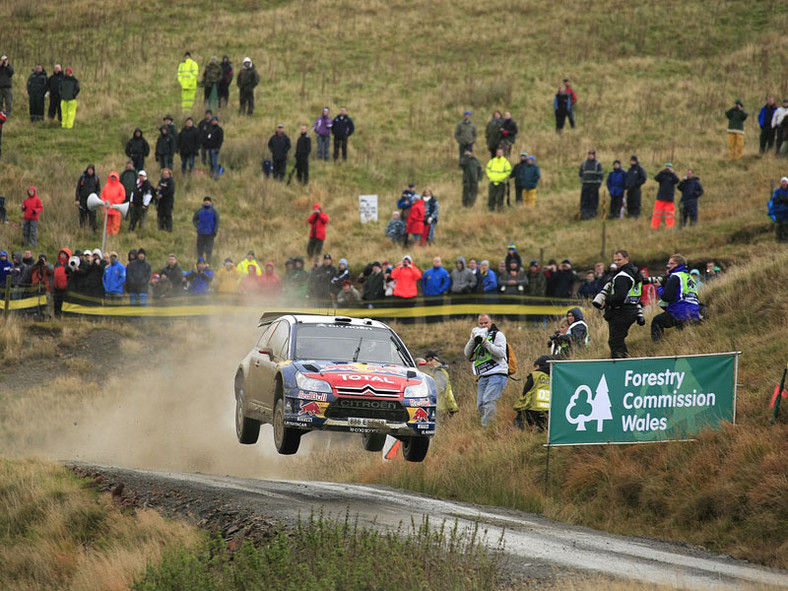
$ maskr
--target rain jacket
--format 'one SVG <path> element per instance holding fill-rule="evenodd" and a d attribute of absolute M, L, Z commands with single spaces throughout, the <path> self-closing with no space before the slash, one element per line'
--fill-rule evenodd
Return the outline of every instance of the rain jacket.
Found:
<path fill-rule="evenodd" d="M 393 292 L 393 296 L 404 298 L 413 298 L 418 294 L 417 283 L 422 276 L 422 272 L 412 263 L 408 268 L 400 265 L 394 268 L 391 272 L 391 276 L 396 282 Z"/>
<path fill-rule="evenodd" d="M 26 198 L 23 202 L 24 216 L 24 220 L 39 220 L 39 216 L 43 208 L 42 202 L 37 195 L 36 186 L 31 186 L 27 191 L 33 190 L 33 195 Z"/>
<path fill-rule="evenodd" d="M 180 85 L 183 90 L 191 90 L 196 89 L 199 70 L 198 63 L 189 57 L 187 57 L 184 61 L 179 64 L 177 77 Z"/>
<path fill-rule="evenodd" d="M 328 215 L 321 211 L 314 211 L 309 217 L 307 221 L 310 225 L 309 238 L 313 238 L 321 240 L 326 240 L 326 227 L 330 220 Z"/>
<path fill-rule="evenodd" d="M 70 274 L 70 270 L 68 266 L 68 261 L 71 257 L 71 251 L 67 248 L 63 248 L 58 253 L 58 260 L 54 267 L 53 284 L 53 288 L 56 290 L 66 290 L 68 286 L 68 275 Z M 66 254 L 66 263 L 64 264 L 60 259 L 60 254 L 62 253 Z"/>
<path fill-rule="evenodd" d="M 123 294 L 124 287 L 126 280 L 126 268 L 117 260 L 108 265 L 104 270 L 103 281 L 104 290 L 106 294 Z"/>
<path fill-rule="evenodd" d="M 107 183 L 101 192 L 101 200 L 107 202 L 111 205 L 118 205 L 123 203 L 126 199 L 125 189 L 119 180 L 119 175 L 117 171 L 111 171 L 108 177 Z M 110 217 L 121 217 L 121 212 L 115 209 L 106 208 L 106 214 Z M 124 275 L 125 277 L 125 268 Z"/>

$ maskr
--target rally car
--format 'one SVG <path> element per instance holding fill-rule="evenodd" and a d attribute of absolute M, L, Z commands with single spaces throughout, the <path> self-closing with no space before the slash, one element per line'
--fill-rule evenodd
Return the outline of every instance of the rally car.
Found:
<path fill-rule="evenodd" d="M 236 433 L 240 444 L 257 443 L 261 423 L 272 424 L 276 449 L 281 454 L 296 454 L 302 435 L 314 430 L 342 431 L 361 434 L 365 450 L 380 451 L 384 446 L 387 434 L 401 440 L 404 459 L 415 462 L 423 461 L 435 431 L 436 409 L 436 387 L 431 377 L 418 371 L 416 363 L 397 334 L 385 324 L 376 320 L 333 316 L 283 314 L 264 314 L 259 322 L 264 331 L 255 345 L 239 364 L 234 380 Z"/>

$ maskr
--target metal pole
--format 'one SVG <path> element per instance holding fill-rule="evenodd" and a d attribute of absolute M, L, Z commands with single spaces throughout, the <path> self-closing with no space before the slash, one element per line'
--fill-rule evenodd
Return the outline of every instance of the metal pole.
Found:
<path fill-rule="evenodd" d="M 549 462 L 551 445 L 547 444 L 546 464 L 545 479 L 545 495 L 549 495 Z"/>
<path fill-rule="evenodd" d="M 108 202 L 103 202 L 105 207 L 104 208 L 104 218 L 105 218 L 104 222 L 102 242 L 102 246 L 101 249 L 102 255 L 106 252 L 106 247 L 105 249 L 107 233 L 108 221 L 108 212 L 109 206 Z"/>
<path fill-rule="evenodd" d="M 601 251 L 601 255 L 602 260 L 605 260 L 606 242 L 606 222 L 603 218 L 602 224 L 602 228 Z"/>

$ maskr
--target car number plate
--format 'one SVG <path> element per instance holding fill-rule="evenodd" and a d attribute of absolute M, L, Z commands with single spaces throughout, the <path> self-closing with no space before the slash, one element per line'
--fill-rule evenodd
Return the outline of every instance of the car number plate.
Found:
<path fill-rule="evenodd" d="M 348 425 L 356 427 L 364 427 L 368 426 L 370 419 L 364 418 L 348 417 Z"/>

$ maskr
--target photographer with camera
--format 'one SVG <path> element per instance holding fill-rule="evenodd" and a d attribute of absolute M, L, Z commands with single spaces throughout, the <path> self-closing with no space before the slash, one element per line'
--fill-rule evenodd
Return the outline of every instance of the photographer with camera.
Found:
<path fill-rule="evenodd" d="M 617 273 L 594 300 L 594 305 L 604 309 L 604 319 L 608 322 L 609 328 L 608 344 L 610 349 L 612 358 L 625 358 L 629 357 L 625 340 L 631 325 L 637 321 L 640 326 L 645 325 L 640 300 L 642 293 L 643 279 L 637 267 L 630 262 L 629 255 L 626 250 L 620 249 L 615 251 L 613 261 L 617 267 Z"/>
<path fill-rule="evenodd" d="M 585 321 L 582 311 L 577 307 L 573 307 L 566 313 L 566 330 L 563 330 L 564 321 L 562 320 L 561 327 L 550 338 L 548 344 L 551 348 L 552 354 L 564 357 L 569 357 L 573 347 L 578 346 L 585 347 L 588 343 L 588 326 Z"/>
<path fill-rule="evenodd" d="M 59 318 L 62 314 L 62 307 L 67 289 L 69 276 L 79 265 L 79 259 L 72 260 L 72 256 L 71 251 L 67 248 L 63 248 L 58 252 L 57 262 L 54 267 L 52 288 L 53 306 L 54 317 Z"/>
<path fill-rule="evenodd" d="M 667 266 L 669 273 L 657 288 L 657 292 L 662 302 L 667 304 L 665 311 L 653 318 L 651 325 L 651 341 L 658 342 L 664 334 L 664 329 L 683 325 L 692 322 L 700 322 L 698 287 L 693 277 L 689 273 L 685 256 L 675 254 L 670 257 Z"/>
<path fill-rule="evenodd" d="M 470 337 L 464 348 L 465 357 L 473 363 L 473 374 L 478 377 L 477 396 L 477 408 L 481 416 L 482 426 L 489 426 L 495 418 L 497 402 L 501 395 L 508 381 L 507 345 L 505 336 L 492 321 L 490 315 L 483 313 L 478 316 L 478 325 L 472 329 Z"/>

